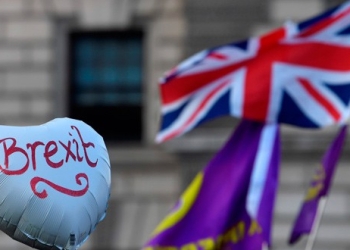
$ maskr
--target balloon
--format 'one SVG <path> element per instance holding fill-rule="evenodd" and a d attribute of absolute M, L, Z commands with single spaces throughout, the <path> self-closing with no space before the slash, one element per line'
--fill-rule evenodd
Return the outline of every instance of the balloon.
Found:
<path fill-rule="evenodd" d="M 110 163 L 108 153 L 103 138 L 88 125 L 81 121 L 67 118 L 57 118 L 47 123 L 36 126 L 0 126 L 0 229 L 14 239 L 34 248 L 41 249 L 77 249 L 89 236 L 105 215 L 110 195 L 111 178 Z"/>

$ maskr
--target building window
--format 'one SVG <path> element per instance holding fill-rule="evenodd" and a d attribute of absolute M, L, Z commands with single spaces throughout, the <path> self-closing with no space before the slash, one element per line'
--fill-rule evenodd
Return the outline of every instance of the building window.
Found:
<path fill-rule="evenodd" d="M 129 30 L 127 31 L 72 31 L 69 35 L 69 57 L 69 116 L 76 119 L 81 119 L 90 125 L 105 138 L 106 141 L 120 141 L 141 140 L 142 136 L 142 80 L 143 76 L 142 65 L 142 56 L 143 34 L 141 31 Z"/>
<path fill-rule="evenodd" d="M 326 0 L 326 4 L 328 7 L 332 7 L 336 6 L 345 2 L 344 0 Z"/>

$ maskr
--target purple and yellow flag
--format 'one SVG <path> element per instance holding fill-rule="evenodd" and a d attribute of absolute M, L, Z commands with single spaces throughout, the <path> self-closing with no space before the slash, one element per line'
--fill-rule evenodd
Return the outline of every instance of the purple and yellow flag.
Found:
<path fill-rule="evenodd" d="M 153 232 L 149 241 L 144 245 L 143 249 L 148 250 L 168 248 L 172 250 L 181 249 L 195 250 L 220 249 L 233 249 L 237 250 L 250 249 L 263 249 L 270 245 L 273 210 L 278 183 L 278 176 L 280 156 L 280 149 L 279 128 L 277 124 L 266 125 L 262 123 L 243 120 L 225 145 L 213 158 L 209 163 L 195 178 L 169 213 Z"/>
<path fill-rule="evenodd" d="M 331 185 L 332 180 L 336 167 L 338 160 L 339 160 L 343 145 L 346 138 L 347 126 L 343 125 L 339 133 L 330 146 L 324 156 L 322 161 L 322 165 L 317 169 L 313 177 L 309 188 L 305 197 L 304 202 L 295 221 L 289 241 L 290 244 L 294 244 L 299 240 L 302 235 L 311 233 L 313 226 L 317 213 L 319 203 L 322 197 L 326 197 L 328 195 Z"/>

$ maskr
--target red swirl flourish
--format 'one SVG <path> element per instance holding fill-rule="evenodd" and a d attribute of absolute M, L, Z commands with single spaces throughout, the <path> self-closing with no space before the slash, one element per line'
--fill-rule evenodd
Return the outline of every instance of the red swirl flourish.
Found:
<path fill-rule="evenodd" d="M 47 197 L 48 195 L 46 190 L 44 188 L 41 192 L 36 189 L 36 185 L 40 182 L 44 182 L 45 183 L 54 189 L 58 191 L 67 195 L 73 196 L 75 197 L 82 196 L 88 191 L 89 187 L 89 183 L 88 176 L 84 173 L 78 173 L 75 177 L 76 183 L 81 186 L 82 184 L 81 178 L 86 180 L 86 185 L 83 189 L 79 190 L 72 190 L 58 185 L 46 179 L 39 177 L 35 177 L 30 181 L 30 185 L 32 190 L 34 194 L 43 199 Z"/>
<path fill-rule="evenodd" d="M 86 140 L 78 127 L 70 125 L 68 129 L 68 135 L 55 140 L 53 139 L 46 141 L 37 140 L 31 141 L 25 141 L 25 144 L 16 142 L 18 138 L 12 137 L 0 138 L 0 152 L 3 156 L 0 160 L 0 173 L 11 176 L 18 176 L 27 174 L 27 170 L 38 171 L 46 167 L 56 170 L 66 167 L 70 167 L 76 163 L 81 163 L 87 167 L 92 168 L 96 167 L 99 159 L 96 151 L 95 144 L 91 141 Z M 38 173 L 30 182 L 31 189 L 33 190 L 34 194 L 41 198 L 46 198 L 48 195 L 46 190 L 41 191 L 37 191 L 37 183 L 42 182 L 48 185 L 52 188 L 62 193 L 72 196 L 82 196 L 87 192 L 89 185 L 88 176 L 84 173 L 79 173 L 75 175 L 76 184 L 82 186 L 82 190 L 71 190 L 65 187 L 60 186 L 52 182 L 49 178 L 47 179 L 40 177 Z M 85 182 L 82 183 L 82 179 L 86 179 L 86 186 L 84 187 Z M 38 163 L 40 159 L 40 166 Z"/>

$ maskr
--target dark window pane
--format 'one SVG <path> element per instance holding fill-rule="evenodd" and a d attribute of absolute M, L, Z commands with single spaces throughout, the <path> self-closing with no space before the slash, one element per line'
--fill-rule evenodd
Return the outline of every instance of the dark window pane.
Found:
<path fill-rule="evenodd" d="M 70 77 L 69 83 L 70 87 L 70 115 L 83 120 L 90 120 L 89 124 L 93 123 L 102 130 L 105 130 L 104 134 L 111 138 L 140 139 L 141 131 L 142 82 L 142 32 L 138 31 L 74 31 L 70 36 L 70 49 L 69 53 Z M 98 125 L 98 121 L 102 118 L 102 114 L 106 114 L 108 122 L 103 124 Z M 115 116 L 123 120 L 114 125 L 111 121 Z M 137 131 L 131 131 L 137 129 Z"/>

